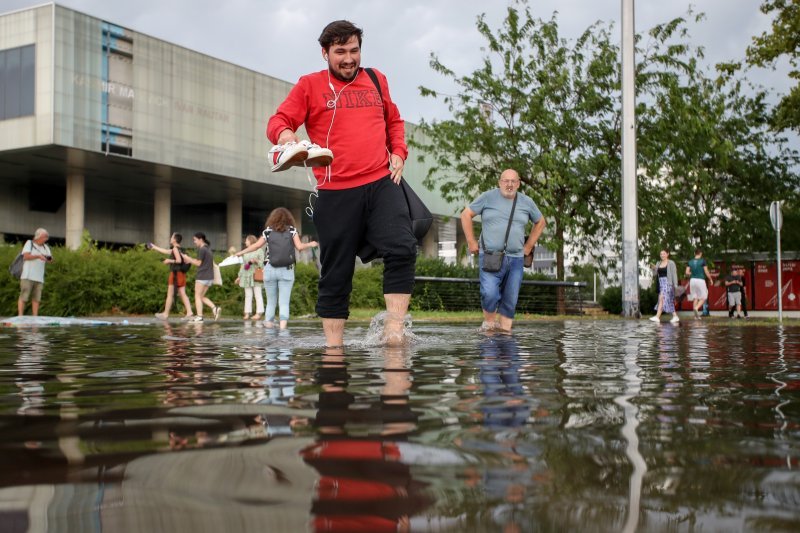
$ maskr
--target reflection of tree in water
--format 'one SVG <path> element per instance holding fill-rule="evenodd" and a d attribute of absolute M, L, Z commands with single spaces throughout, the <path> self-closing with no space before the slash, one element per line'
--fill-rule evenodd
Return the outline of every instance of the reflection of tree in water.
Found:
<path fill-rule="evenodd" d="M 367 532 L 408 531 L 411 516 L 419 513 L 431 503 L 423 493 L 424 485 L 412 478 L 411 466 L 403 462 L 403 445 L 411 432 L 415 431 L 418 415 L 409 407 L 410 369 L 402 348 L 386 348 L 384 360 L 384 386 L 379 397 L 355 394 L 348 391 L 349 379 L 347 356 L 337 350 L 329 350 L 318 358 L 314 379 L 319 391 L 316 416 L 313 423 L 318 432 L 318 441 L 301 452 L 304 461 L 320 473 L 311 510 L 314 516 L 313 525 L 315 531 Z"/>
<path fill-rule="evenodd" d="M 689 509 L 682 518 L 703 525 L 723 506 L 733 514 L 747 517 L 747 527 L 753 530 L 789 530 L 798 528 L 796 518 L 758 511 L 768 499 L 778 508 L 795 507 L 800 498 L 800 483 L 797 476 L 785 477 L 776 473 L 782 470 L 795 471 L 798 465 L 796 444 L 777 439 L 775 430 L 780 424 L 775 418 L 774 407 L 782 400 L 773 392 L 775 385 L 768 378 L 778 358 L 774 334 L 767 328 L 729 327 L 698 322 L 682 328 L 671 328 L 658 333 L 658 362 L 648 370 L 648 395 L 641 400 L 644 405 L 640 433 L 649 470 L 644 486 L 644 505 L 660 509 Z M 670 523 L 670 516 L 665 512 L 656 523 Z M 795 348 L 794 359 L 799 359 Z"/>

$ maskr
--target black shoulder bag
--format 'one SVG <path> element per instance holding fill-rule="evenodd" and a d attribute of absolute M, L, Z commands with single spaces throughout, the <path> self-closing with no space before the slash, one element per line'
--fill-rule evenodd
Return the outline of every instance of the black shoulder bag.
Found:
<path fill-rule="evenodd" d="M 516 204 L 517 200 L 517 194 L 515 193 L 510 216 L 505 235 L 505 242 L 502 250 L 498 252 L 492 252 L 487 250 L 483 239 L 483 230 L 481 233 L 481 246 L 483 249 L 483 262 L 482 269 L 486 272 L 496 272 L 500 271 L 505 253 Z"/>
<path fill-rule="evenodd" d="M 401 179 L 400 184 L 402 188 L 408 207 L 412 225 L 412 231 L 417 240 L 421 241 L 423 237 L 428 233 L 433 221 L 433 215 L 419 197 L 412 189 L 405 179 Z M 363 263 L 367 263 L 378 257 L 379 253 L 375 247 L 368 243 L 364 242 L 359 248 L 357 254 Z M 364 70 L 370 77 L 382 100 L 382 91 L 376 75 L 371 68 L 365 68 Z M 388 139 L 388 123 L 387 125 L 387 141 Z M 385 105 L 384 107 L 384 119 L 385 117 Z"/>

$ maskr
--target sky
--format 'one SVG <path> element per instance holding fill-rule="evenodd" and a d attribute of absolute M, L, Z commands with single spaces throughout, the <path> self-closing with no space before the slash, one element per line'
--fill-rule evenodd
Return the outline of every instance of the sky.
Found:
<path fill-rule="evenodd" d="M 63 0 L 56 3 L 124 27 L 290 82 L 295 82 L 301 75 L 324 68 L 317 39 L 323 27 L 333 20 L 348 19 L 363 29 L 362 66 L 376 67 L 387 75 L 391 93 L 405 119 L 412 122 L 448 117 L 445 104 L 438 100 L 420 96 L 419 85 L 446 93 L 455 91 L 452 83 L 429 67 L 431 52 L 458 75 L 467 75 L 480 66 L 485 42 L 476 29 L 476 18 L 484 12 L 490 27 L 500 28 L 511 0 L 351 0 L 344 2 L 309 0 L 294 2 L 270 0 Z M 692 44 L 704 47 L 707 63 L 742 59 L 753 37 L 769 29 L 771 19 L 758 11 L 762 0 L 695 0 L 691 9 L 707 14 L 705 20 L 690 26 Z M 571 40 L 596 21 L 613 22 L 615 35 L 619 35 L 620 0 L 528 0 L 533 16 L 547 20 L 557 11 L 560 30 L 564 38 Z M 635 31 L 643 32 L 655 25 L 686 14 L 691 4 L 683 0 L 635 0 Z M 788 67 L 784 62 L 777 69 L 750 71 L 751 80 L 780 95 L 786 93 L 791 85 L 787 75 Z M 46 3 L 39 0 L 1 0 L 0 13 Z"/>

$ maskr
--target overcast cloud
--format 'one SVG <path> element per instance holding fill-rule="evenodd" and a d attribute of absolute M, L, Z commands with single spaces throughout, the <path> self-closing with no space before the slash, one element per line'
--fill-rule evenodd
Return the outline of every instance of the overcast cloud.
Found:
<path fill-rule="evenodd" d="M 442 103 L 419 95 L 420 84 L 447 93 L 452 87 L 428 66 L 431 51 L 459 75 L 468 74 L 478 67 L 484 42 L 474 26 L 477 16 L 485 12 L 491 27 L 498 27 L 504 18 L 509 0 L 351 0 L 345 3 L 316 0 L 293 2 L 269 0 L 141 0 L 124 2 L 103 0 L 62 0 L 59 4 L 111 22 L 283 80 L 294 82 L 302 74 L 323 68 L 317 38 L 323 27 L 332 20 L 349 19 L 364 29 L 362 65 L 380 68 L 389 79 L 392 94 L 406 120 L 417 123 L 420 118 L 440 118 L 448 116 Z M 690 26 L 694 45 L 705 47 L 707 63 L 741 59 L 752 37 L 768 29 L 770 19 L 759 12 L 760 0 L 696 0 L 694 11 L 707 13 L 705 21 Z M 535 16 L 548 20 L 555 10 L 563 36 L 571 40 L 597 20 L 612 22 L 619 33 L 620 0 L 530 0 L 530 6 Z M 642 32 L 655 25 L 686 14 L 690 4 L 681 0 L 636 0 L 636 30 Z M 782 95 L 790 87 L 786 67 L 783 63 L 776 71 L 756 71 L 751 73 L 753 81 Z M 0 11 L 4 12 L 43 3 L 36 0 L 3 0 Z"/>

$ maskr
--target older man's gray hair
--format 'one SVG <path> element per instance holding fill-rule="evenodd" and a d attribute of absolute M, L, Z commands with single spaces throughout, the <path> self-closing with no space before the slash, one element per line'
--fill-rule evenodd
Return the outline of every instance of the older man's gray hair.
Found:
<path fill-rule="evenodd" d="M 44 235 L 50 236 L 47 230 L 43 228 L 39 228 L 35 230 L 34 236 L 34 240 L 38 239 Z"/>

